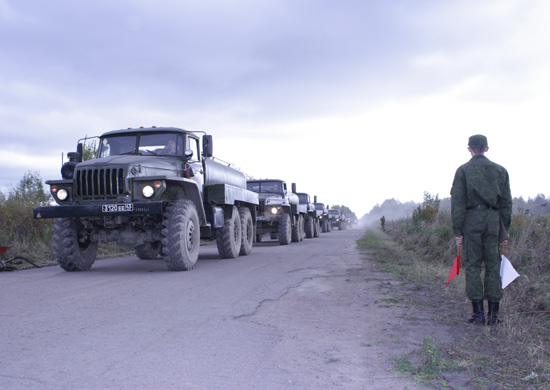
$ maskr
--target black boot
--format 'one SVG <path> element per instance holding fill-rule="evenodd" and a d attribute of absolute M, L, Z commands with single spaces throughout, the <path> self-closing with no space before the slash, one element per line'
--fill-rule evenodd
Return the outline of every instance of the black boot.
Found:
<path fill-rule="evenodd" d="M 488 301 L 488 318 L 487 325 L 491 326 L 495 326 L 501 323 L 502 321 L 499 316 L 499 301 Z"/>
<path fill-rule="evenodd" d="M 483 300 L 472 300 L 473 313 L 471 317 L 468 318 L 467 322 L 471 324 L 478 325 L 485 325 L 484 304 Z"/>

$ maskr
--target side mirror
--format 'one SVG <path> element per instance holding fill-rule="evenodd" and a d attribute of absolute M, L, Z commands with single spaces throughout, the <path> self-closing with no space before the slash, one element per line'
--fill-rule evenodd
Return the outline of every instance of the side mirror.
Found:
<path fill-rule="evenodd" d="M 212 157 L 213 155 L 213 142 L 212 135 L 203 135 L 202 141 L 203 147 L 203 153 L 202 153 L 204 157 Z"/>
<path fill-rule="evenodd" d="M 291 189 L 292 187 L 292 192 L 294 193 L 298 192 L 296 190 L 296 183 L 292 183 Z"/>
<path fill-rule="evenodd" d="M 318 196 L 314 195 L 314 203 L 317 203 L 317 197 Z"/>
<path fill-rule="evenodd" d="M 76 161 L 78 162 L 82 162 L 83 158 L 83 145 L 82 143 L 78 143 L 77 146 L 77 152 L 79 155 Z"/>

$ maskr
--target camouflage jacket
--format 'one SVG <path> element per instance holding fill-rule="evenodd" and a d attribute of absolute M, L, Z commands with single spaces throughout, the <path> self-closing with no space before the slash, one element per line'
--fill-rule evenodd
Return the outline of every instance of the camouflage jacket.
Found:
<path fill-rule="evenodd" d="M 512 198 L 510 189 L 508 172 L 504 167 L 492 162 L 481 153 L 472 157 L 470 161 L 458 168 L 455 175 L 451 191 L 451 207 L 454 236 L 459 236 L 463 235 L 464 220 L 468 209 L 477 205 L 486 205 L 499 210 L 500 218 L 507 231 L 510 227 L 512 210 Z"/>

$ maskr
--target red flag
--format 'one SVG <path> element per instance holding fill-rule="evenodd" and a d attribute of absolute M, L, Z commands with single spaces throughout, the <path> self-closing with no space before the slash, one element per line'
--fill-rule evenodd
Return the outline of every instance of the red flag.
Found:
<path fill-rule="evenodd" d="M 451 270 L 447 281 L 446 285 L 447 287 L 449 283 L 455 276 L 459 275 L 460 265 L 461 251 L 461 247 L 462 246 L 458 247 L 458 253 L 456 257 Z"/>
<path fill-rule="evenodd" d="M 6 246 L 0 246 L 0 255 L 7 251 L 10 247 Z"/>

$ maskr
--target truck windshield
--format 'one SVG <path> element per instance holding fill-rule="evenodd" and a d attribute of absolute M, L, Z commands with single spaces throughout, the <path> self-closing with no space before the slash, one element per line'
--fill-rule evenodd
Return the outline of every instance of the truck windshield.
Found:
<path fill-rule="evenodd" d="M 247 189 L 258 193 L 282 193 L 282 183 L 280 182 L 275 181 L 273 182 L 248 182 L 247 185 Z"/>
<path fill-rule="evenodd" d="M 139 134 L 132 134 L 114 135 L 101 138 L 98 154 L 98 158 L 127 154 L 152 155 L 183 156 L 184 152 L 184 138 L 182 134 L 172 133 L 147 133 Z"/>
<path fill-rule="evenodd" d="M 315 205 L 315 209 L 318 210 L 324 210 L 325 206 L 324 208 L 324 204 L 320 203 L 316 203 Z"/>

